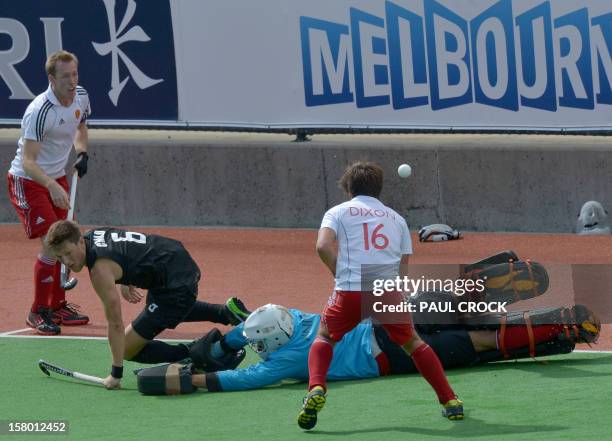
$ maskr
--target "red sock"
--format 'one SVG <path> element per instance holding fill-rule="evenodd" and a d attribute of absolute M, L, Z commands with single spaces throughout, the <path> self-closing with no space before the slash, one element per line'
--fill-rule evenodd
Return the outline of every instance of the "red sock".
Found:
<path fill-rule="evenodd" d="M 411 355 L 415 365 L 421 374 L 434 389 L 438 397 L 439 402 L 443 404 L 457 397 L 448 382 L 442 366 L 437 356 L 430 346 L 424 343 L 417 348 Z"/>
<path fill-rule="evenodd" d="M 47 257 L 42 255 L 39 255 L 34 267 L 34 301 L 31 308 L 31 312 L 38 312 L 38 308 L 49 308 L 52 302 L 53 295 L 54 273 L 54 268 L 56 263 L 56 259 Z"/>
<path fill-rule="evenodd" d="M 529 344 L 529 335 L 527 326 L 509 326 L 505 328 L 504 337 L 504 348 L 507 350 L 514 350 L 520 348 L 527 347 Z M 549 325 L 544 325 L 532 326 L 534 345 L 546 341 L 547 341 L 563 332 L 563 325 L 557 324 L 551 324 Z M 499 340 L 501 332 L 497 331 L 497 335 L 498 349 L 501 345 Z"/>
<path fill-rule="evenodd" d="M 52 299 L 50 304 L 52 309 L 56 310 L 62 307 L 65 303 L 65 291 L 62 287 L 61 282 L 61 264 L 58 260 L 55 265 L 54 270 L 53 279 Z"/>
<path fill-rule="evenodd" d="M 327 375 L 333 356 L 333 345 L 327 340 L 320 337 L 316 337 L 310 349 L 308 358 L 309 378 L 309 385 L 308 390 L 310 390 L 316 386 L 321 386 L 326 389 L 326 383 Z"/>

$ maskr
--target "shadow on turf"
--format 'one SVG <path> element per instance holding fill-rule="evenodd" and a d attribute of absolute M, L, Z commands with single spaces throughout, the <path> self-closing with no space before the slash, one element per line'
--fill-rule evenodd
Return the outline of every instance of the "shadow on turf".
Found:
<path fill-rule="evenodd" d="M 502 435 L 510 435 L 532 433 L 546 433 L 563 431 L 569 429 L 569 427 L 558 426 L 534 425 L 523 425 L 493 424 L 486 421 L 470 417 L 468 412 L 465 420 L 452 423 L 452 428 L 440 429 L 433 429 L 421 427 L 401 426 L 392 426 L 370 427 L 362 429 L 334 431 L 319 430 L 315 429 L 305 434 L 319 435 L 348 436 L 360 434 L 394 432 L 408 433 L 436 437 L 436 436 L 450 438 L 476 438 L 481 436 Z M 552 435 L 543 437 L 551 439 Z"/>
<path fill-rule="evenodd" d="M 595 372 L 576 368 L 600 365 L 610 366 L 612 363 L 612 355 L 603 356 L 603 357 L 591 358 L 573 358 L 546 360 L 529 360 L 504 362 L 481 366 L 481 368 L 487 371 L 501 370 L 511 369 L 537 373 L 550 378 L 566 378 L 589 377 L 603 377 L 612 376 L 612 373 L 606 372 Z"/>
<path fill-rule="evenodd" d="M 223 392 L 224 397 L 233 394 L 251 394 L 264 392 L 285 394 L 289 391 L 301 391 L 305 396 L 308 383 L 306 381 L 288 380 L 279 384 L 267 387 L 238 391 L 231 391 Z M 333 389 L 336 390 L 356 384 L 364 384 L 379 381 L 384 377 L 376 377 L 357 380 L 333 381 Z M 208 393 L 205 388 L 200 388 L 195 393 L 183 395 L 180 395 L 180 399 L 216 399 L 218 393 Z M 176 399 L 177 396 L 158 395 L 160 396 L 146 396 L 147 399 L 168 400 Z"/>

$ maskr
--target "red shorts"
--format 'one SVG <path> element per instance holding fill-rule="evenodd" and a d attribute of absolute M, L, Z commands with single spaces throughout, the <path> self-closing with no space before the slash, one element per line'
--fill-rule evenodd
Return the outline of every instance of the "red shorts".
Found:
<path fill-rule="evenodd" d="M 382 325 L 388 333 L 391 340 L 401 346 L 410 340 L 414 334 L 410 312 L 395 312 L 381 311 L 383 305 L 401 305 L 405 299 L 400 292 L 386 292 L 381 296 L 375 296 L 372 292 L 350 291 L 335 291 L 330 297 L 322 315 L 322 322 L 326 325 L 331 339 L 337 342 L 341 340 L 343 336 L 354 328 L 365 318 L 371 318 Z"/>
<path fill-rule="evenodd" d="M 50 227 L 55 221 L 66 218 L 68 211 L 55 206 L 52 201 L 48 189 L 34 181 L 13 175 L 9 173 L 7 176 L 7 184 L 10 200 L 14 207 L 24 227 L 27 237 L 31 239 L 44 236 Z M 64 175 L 56 180 L 68 193 L 69 191 L 68 181 Z"/>

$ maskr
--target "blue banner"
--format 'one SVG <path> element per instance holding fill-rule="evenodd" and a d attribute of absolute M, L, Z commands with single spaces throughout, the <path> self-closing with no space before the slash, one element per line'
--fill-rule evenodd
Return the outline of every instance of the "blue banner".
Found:
<path fill-rule="evenodd" d="M 177 84 L 172 23 L 169 0 L 105 0 L 87 1 L 65 0 L 51 1 L 22 0 L 18 1 L 4 1 L 0 17 L 0 119 L 20 119 L 31 100 L 47 88 L 48 82 L 44 67 L 47 55 L 61 48 L 74 53 L 79 57 L 79 84 L 89 92 L 94 119 L 169 120 L 178 120 Z"/>
<path fill-rule="evenodd" d="M 461 15 L 464 5 L 459 1 L 453 11 L 436 0 L 422 0 L 423 15 L 390 1 L 386 1 L 384 17 L 352 7 L 348 9 L 349 20 L 345 22 L 324 21 L 324 14 L 314 17 L 304 16 L 300 17 L 305 106 L 318 106 L 354 102 L 356 108 L 392 105 L 394 109 L 428 105 L 434 111 L 476 103 L 517 112 L 521 106 L 551 111 L 561 107 L 593 110 L 596 104 L 610 104 L 610 43 L 612 39 L 612 14 L 594 15 L 585 6 L 559 17 L 551 18 L 550 1 L 544 1 L 528 11 L 515 16 L 512 0 L 500 0 L 472 19 Z M 597 44 L 591 45 L 592 32 L 602 36 Z M 559 54 L 554 54 L 554 32 L 559 41 Z M 599 81 L 600 93 L 594 94 L 594 77 Z M 348 71 L 353 71 L 354 87 L 350 87 Z M 515 33 L 519 35 L 520 47 L 515 46 Z M 343 44 L 341 37 L 352 41 L 352 45 Z M 315 84 L 336 85 L 316 89 Z M 523 93 L 519 93 L 519 83 L 524 84 Z M 597 63 L 592 62 L 592 52 L 597 58 Z M 422 2 L 409 2 L 417 7 Z M 312 60 L 322 60 L 313 66 Z M 555 78 L 555 68 L 560 75 Z M 426 64 L 429 71 L 425 78 Z"/>

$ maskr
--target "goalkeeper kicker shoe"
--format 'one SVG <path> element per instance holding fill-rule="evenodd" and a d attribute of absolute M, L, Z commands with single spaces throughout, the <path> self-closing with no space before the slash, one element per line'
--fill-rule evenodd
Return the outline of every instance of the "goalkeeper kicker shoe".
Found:
<path fill-rule="evenodd" d="M 582 343 L 594 343 L 598 340 L 601 329 L 601 323 L 599 317 L 593 312 L 583 305 L 574 305 L 572 308 L 573 314 L 577 323 L 579 331 L 577 342 Z"/>
<path fill-rule="evenodd" d="M 589 344 L 594 343 L 598 340 L 601 329 L 601 323 L 599 317 L 585 306 L 579 304 L 574 306 L 570 309 L 568 314 L 562 313 L 564 315 L 565 331 L 559 335 L 559 340 L 568 340 L 574 343 L 585 343 Z M 567 315 L 570 316 L 568 320 Z"/>
<path fill-rule="evenodd" d="M 44 335 L 55 335 L 60 334 L 61 330 L 60 326 L 54 323 L 51 317 L 50 309 L 43 308 L 39 308 L 37 312 L 30 312 L 26 320 L 26 324 L 34 329 L 37 334 Z"/>
<path fill-rule="evenodd" d="M 317 422 L 317 415 L 323 408 L 326 401 L 326 397 L 324 388 L 320 386 L 316 386 L 310 390 L 308 394 L 304 399 L 303 407 L 298 416 L 298 424 L 301 429 L 308 430 L 313 429 Z"/>
<path fill-rule="evenodd" d="M 235 297 L 231 297 L 226 301 L 225 306 L 228 318 L 231 324 L 235 326 L 243 322 L 247 319 L 251 312 L 249 311 L 241 300 Z"/>
<path fill-rule="evenodd" d="M 443 405 L 442 416 L 451 420 L 462 420 L 464 417 L 463 402 L 456 398 L 449 401 Z"/>

